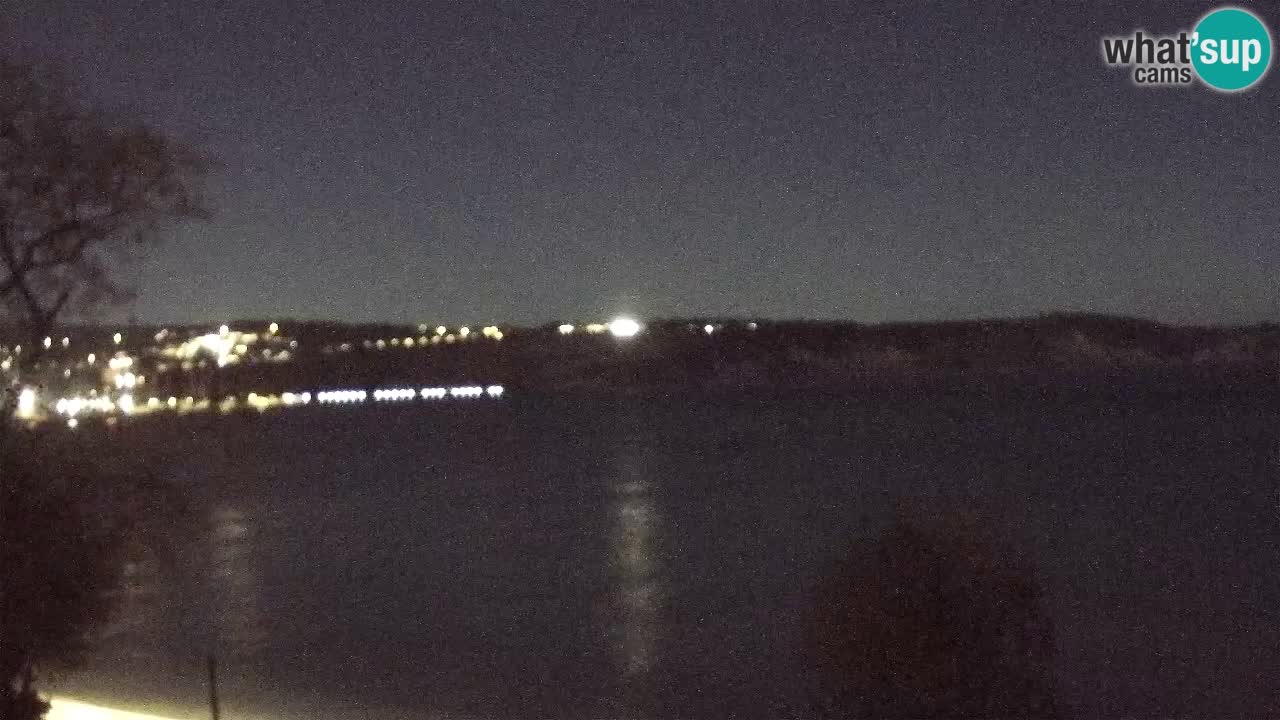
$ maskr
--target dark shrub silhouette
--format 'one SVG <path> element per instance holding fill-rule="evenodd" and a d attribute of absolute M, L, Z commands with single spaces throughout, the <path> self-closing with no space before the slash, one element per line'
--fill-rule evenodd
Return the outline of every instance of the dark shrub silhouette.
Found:
<path fill-rule="evenodd" d="M 820 589 L 813 639 L 823 688 L 822 707 L 831 714 L 844 717 L 907 718 L 1056 718 L 1052 677 L 1053 634 L 1051 624 L 1041 611 L 1040 592 L 1032 572 L 1016 559 L 1014 549 L 989 539 L 975 520 L 953 514 L 929 521 L 920 513 L 904 513 L 880 536 L 857 544 L 841 574 Z"/>
<path fill-rule="evenodd" d="M 41 717 L 47 708 L 32 689 L 37 670 L 76 664 L 82 660 L 94 630 L 105 620 L 110 607 L 109 593 L 116 587 L 124 548 L 122 529 L 106 517 L 92 490 L 99 485 L 84 473 L 94 471 L 84 463 L 54 457 L 27 432 L 10 426 L 0 433 L 0 509 L 0 580 L 5 584 L 0 595 L 0 720 L 24 720 Z"/>

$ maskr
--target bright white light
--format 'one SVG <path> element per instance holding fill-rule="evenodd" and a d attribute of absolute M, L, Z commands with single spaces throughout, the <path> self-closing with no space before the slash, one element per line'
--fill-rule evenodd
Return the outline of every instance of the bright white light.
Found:
<path fill-rule="evenodd" d="M 435 332 L 437 336 L 444 336 L 447 332 L 447 326 L 436 326 Z"/>
<path fill-rule="evenodd" d="M 470 333 L 470 328 L 465 326 L 464 326 L 459 329 L 459 335 L 465 339 Z"/>
<path fill-rule="evenodd" d="M 367 399 L 367 392 L 363 390 L 334 390 L 330 391 L 322 391 L 316 394 L 316 401 L 322 404 L 338 403 L 340 404 L 362 402 Z"/>
<path fill-rule="evenodd" d="M 437 399 L 445 397 L 447 393 L 446 389 L 442 387 L 434 387 L 430 388 L 422 388 L 420 392 L 422 399 Z"/>
<path fill-rule="evenodd" d="M 122 343 L 123 338 L 122 333 L 116 332 L 113 336 L 113 340 L 114 344 L 118 345 Z"/>
<path fill-rule="evenodd" d="M 44 337 L 43 344 L 46 349 L 50 348 L 52 344 L 52 337 Z"/>
<path fill-rule="evenodd" d="M 168 407 L 173 408 L 177 407 L 177 398 L 173 396 L 168 398 L 167 403 Z"/>
<path fill-rule="evenodd" d="M 74 429 L 78 426 L 79 420 L 73 417 L 67 421 L 67 426 L 72 429 Z"/>
<path fill-rule="evenodd" d="M 229 334 L 230 330 L 228 326 L 224 324 L 219 327 L 218 335 L 225 337 Z"/>
<path fill-rule="evenodd" d="M 281 394 L 281 401 L 285 406 L 302 405 L 308 404 L 311 400 L 311 394 L 307 392 L 300 393 L 286 392 Z"/>
<path fill-rule="evenodd" d="M 17 409 L 17 413 L 20 418 L 28 419 L 34 416 L 36 408 L 37 395 L 35 390 L 31 388 L 24 388 L 19 395 Z"/>
<path fill-rule="evenodd" d="M 46 716 L 47 720 L 170 720 L 161 716 L 125 711 L 83 703 L 67 699 L 54 697 L 51 701 L 51 708 Z"/>
<path fill-rule="evenodd" d="M 69 337 L 64 337 L 61 341 L 62 347 L 64 348 L 68 347 L 70 342 Z"/>
<path fill-rule="evenodd" d="M 410 400 L 417 396 L 417 391 L 411 388 L 393 388 L 389 389 L 381 389 L 375 390 L 373 396 L 375 401 L 399 401 Z"/>
<path fill-rule="evenodd" d="M 625 338 L 633 337 L 640 332 L 641 326 L 638 322 L 630 318 L 620 317 L 611 321 L 608 326 L 609 331 L 614 337 Z"/>
<path fill-rule="evenodd" d="M 573 333 L 575 329 L 574 325 L 566 323 L 567 324 L 561 324 L 558 328 L 559 333 L 563 335 L 568 335 Z"/>
<path fill-rule="evenodd" d="M 500 397 L 504 392 L 503 386 L 499 385 L 492 385 L 485 389 L 487 393 L 490 397 Z"/>
<path fill-rule="evenodd" d="M 715 327 L 711 324 L 707 324 L 703 328 L 706 334 L 711 335 L 715 331 Z"/>
<path fill-rule="evenodd" d="M 95 364 L 96 360 L 96 356 L 93 352 L 87 355 L 87 362 L 91 365 Z"/>
<path fill-rule="evenodd" d="M 279 325 L 275 322 L 271 322 L 268 328 L 268 332 L 271 334 L 276 334 L 279 330 Z"/>
<path fill-rule="evenodd" d="M 121 394 L 118 401 L 118 405 L 121 411 L 125 414 L 131 414 L 134 409 L 134 400 L 131 394 Z"/>
<path fill-rule="evenodd" d="M 55 411 L 59 414 L 63 414 L 73 418 L 81 412 L 87 405 L 86 401 L 82 398 L 77 396 L 72 398 L 65 398 L 59 399 L 55 405 Z"/>

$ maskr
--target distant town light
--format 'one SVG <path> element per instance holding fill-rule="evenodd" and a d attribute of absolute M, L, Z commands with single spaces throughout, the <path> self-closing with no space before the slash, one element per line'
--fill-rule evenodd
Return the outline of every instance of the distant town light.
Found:
<path fill-rule="evenodd" d="M 715 327 L 710 324 L 706 324 L 703 329 L 707 335 L 711 335 L 715 331 Z"/>
<path fill-rule="evenodd" d="M 113 340 L 114 344 L 118 345 L 122 343 L 123 338 L 122 333 L 116 332 L 113 336 Z"/>
<path fill-rule="evenodd" d="M 93 353 L 89 353 L 87 357 L 87 361 L 89 365 L 95 364 L 96 360 L 96 355 Z"/>
<path fill-rule="evenodd" d="M 566 323 L 559 325 L 558 330 L 560 334 L 564 335 L 568 335 L 573 333 L 575 329 L 574 325 Z"/>
<path fill-rule="evenodd" d="M 436 326 L 435 332 L 437 336 L 444 336 L 447 332 L 447 327 L 443 326 Z"/>
<path fill-rule="evenodd" d="M 623 338 L 628 338 L 637 335 L 641 329 L 641 325 L 633 319 L 624 317 L 619 317 L 611 321 L 608 326 L 609 331 L 614 337 Z"/>
<path fill-rule="evenodd" d="M 219 327 L 219 335 L 224 337 L 228 335 L 230 331 L 229 327 L 224 324 Z"/>
<path fill-rule="evenodd" d="M 43 346 L 47 349 L 51 347 L 52 343 L 52 338 L 47 336 L 43 339 Z"/>
<path fill-rule="evenodd" d="M 275 322 L 271 322 L 268 327 L 268 331 L 270 334 L 274 334 L 278 333 L 279 329 L 279 325 Z"/>
<path fill-rule="evenodd" d="M 29 387 L 23 389 L 19 395 L 17 407 L 18 418 L 29 419 L 35 415 L 37 396 L 35 390 Z"/>
<path fill-rule="evenodd" d="M 69 337 L 63 337 L 61 341 L 61 344 L 63 348 L 65 348 L 69 346 L 70 342 Z"/>
<path fill-rule="evenodd" d="M 459 329 L 459 335 L 465 339 L 470 333 L 469 327 L 464 326 Z"/>

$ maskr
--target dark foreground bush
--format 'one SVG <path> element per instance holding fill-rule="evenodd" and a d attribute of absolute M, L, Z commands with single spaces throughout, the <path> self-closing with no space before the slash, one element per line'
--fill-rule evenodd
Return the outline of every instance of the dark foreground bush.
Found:
<path fill-rule="evenodd" d="M 1050 621 L 1043 613 L 1040 594 L 1034 575 L 1011 548 L 991 540 L 975 521 L 955 515 L 932 519 L 918 512 L 904 513 L 880 536 L 857 544 L 839 575 L 820 589 L 814 641 L 823 688 L 823 709 L 835 716 L 879 718 L 1056 718 L 1052 677 L 1053 633 Z"/>
<path fill-rule="evenodd" d="M 110 608 L 109 593 L 117 586 L 124 536 L 119 525 L 109 520 L 93 490 L 99 487 L 93 468 L 68 456 L 59 457 L 28 431 L 6 426 L 0 433 L 0 720 L 28 720 L 41 717 L 48 707 L 35 693 L 34 682 L 38 671 L 81 662 L 94 632 L 104 621 Z"/>

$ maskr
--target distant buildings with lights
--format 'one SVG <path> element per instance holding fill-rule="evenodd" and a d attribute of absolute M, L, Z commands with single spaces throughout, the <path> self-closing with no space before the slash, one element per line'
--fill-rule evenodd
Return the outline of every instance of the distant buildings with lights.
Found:
<path fill-rule="evenodd" d="M 942 375 L 1046 371 L 1077 372 L 1183 368 L 1214 372 L 1275 374 L 1280 367 L 1280 329 L 1275 325 L 1228 328 L 1177 327 L 1128 318 L 1058 314 L 1026 319 L 936 323 L 864 324 L 723 319 L 564 321 L 538 327 L 360 324 L 286 320 L 233 322 L 211 326 L 103 328 L 75 327 L 25 346 L 13 335 L 0 344 L 0 369 L 13 383 L 23 367 L 15 408 L 24 419 L 101 420 L 108 422 L 155 413 L 261 412 L 280 407 L 498 399 L 512 392 L 651 386 L 755 387 L 861 383 Z"/>

